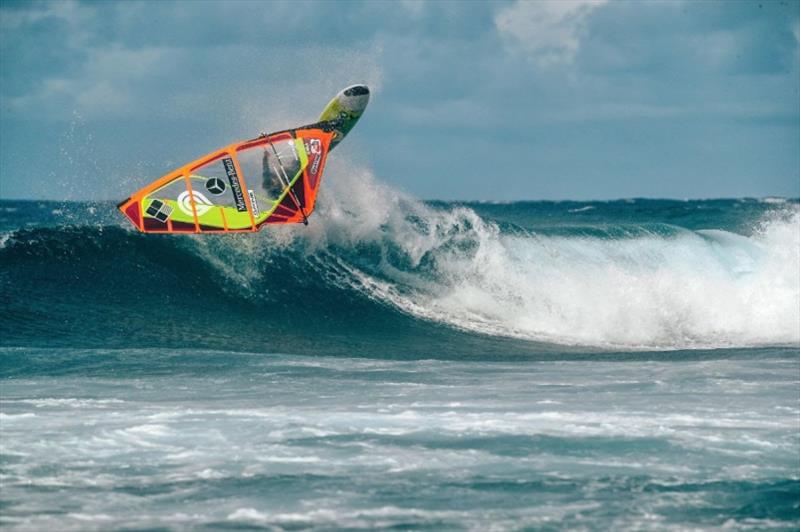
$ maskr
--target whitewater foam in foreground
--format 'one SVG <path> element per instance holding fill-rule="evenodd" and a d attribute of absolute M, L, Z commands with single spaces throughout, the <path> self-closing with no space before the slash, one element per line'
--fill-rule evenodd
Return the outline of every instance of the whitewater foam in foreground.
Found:
<path fill-rule="evenodd" d="M 311 529 L 515 530 L 519 528 L 605 530 L 793 529 L 800 521 L 797 499 L 798 403 L 797 358 L 778 350 L 722 359 L 675 359 L 667 352 L 652 360 L 496 362 L 491 352 L 485 361 L 383 360 L 379 358 L 303 357 L 270 354 L 158 349 L 102 350 L 0 349 L 0 358 L 15 365 L 13 377 L 3 379 L 0 419 L 1 526 L 7 530 L 248 529 L 290 530 Z"/>

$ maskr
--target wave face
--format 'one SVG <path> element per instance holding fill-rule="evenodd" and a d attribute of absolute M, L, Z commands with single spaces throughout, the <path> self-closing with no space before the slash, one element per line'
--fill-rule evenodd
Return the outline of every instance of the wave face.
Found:
<path fill-rule="evenodd" d="M 124 229 L 111 204 L 68 204 L 0 201 L 0 282 L 6 311 L 0 318 L 0 335 L 6 345 L 173 345 L 306 352 L 324 338 L 326 345 L 360 345 L 368 353 L 414 351 L 410 344 L 419 341 L 419 348 L 465 350 L 500 341 L 508 349 L 529 344 L 634 350 L 796 345 L 800 340 L 800 207 L 796 201 L 758 200 L 573 202 L 466 204 L 416 201 L 375 181 L 367 172 L 352 170 L 329 179 L 311 225 L 279 228 L 254 235 L 218 236 L 146 236 Z"/>

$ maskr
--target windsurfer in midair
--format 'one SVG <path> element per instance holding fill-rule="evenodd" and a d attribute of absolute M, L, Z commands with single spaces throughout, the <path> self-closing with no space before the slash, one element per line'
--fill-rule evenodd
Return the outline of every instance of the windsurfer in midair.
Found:
<path fill-rule="evenodd" d="M 274 165 L 273 157 L 269 150 L 265 149 L 263 154 L 262 171 L 263 189 L 267 191 L 271 198 L 275 199 L 279 197 L 284 187 L 277 170 Z"/>

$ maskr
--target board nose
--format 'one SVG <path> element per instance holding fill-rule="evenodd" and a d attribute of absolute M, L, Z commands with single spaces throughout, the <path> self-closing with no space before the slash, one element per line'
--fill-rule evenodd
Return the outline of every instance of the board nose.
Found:
<path fill-rule="evenodd" d="M 352 112 L 357 113 L 363 112 L 369 102 L 370 92 L 368 86 L 361 84 L 357 84 L 346 88 L 341 93 L 341 102 L 345 108 Z"/>
<path fill-rule="evenodd" d="M 369 88 L 365 85 L 354 85 L 347 88 L 343 91 L 346 96 L 358 96 L 369 95 Z"/>

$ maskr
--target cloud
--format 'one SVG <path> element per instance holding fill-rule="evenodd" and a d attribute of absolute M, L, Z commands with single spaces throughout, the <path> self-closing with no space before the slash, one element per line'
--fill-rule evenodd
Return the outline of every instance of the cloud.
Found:
<path fill-rule="evenodd" d="M 373 88 L 373 104 L 356 132 L 331 160 L 331 171 L 347 156 L 369 161 L 380 177 L 422 197 L 616 197 L 671 189 L 673 195 L 692 196 L 699 188 L 699 165 L 708 170 L 709 179 L 724 179 L 754 193 L 760 189 L 754 176 L 782 175 L 784 190 L 798 190 L 798 42 L 800 3 L 640 2 L 562 1 L 540 2 L 404 2 L 392 11 L 380 2 L 194 2 L 188 10 L 186 2 L 16 2 L 0 1 L 0 107 L 0 178 L 5 196 L 60 195 L 51 175 L 68 181 L 77 177 L 98 197 L 117 197 L 205 151 L 258 131 L 280 129 L 315 119 L 327 100 L 347 83 L 365 82 Z M 693 159 L 697 146 L 707 146 L 710 137 L 717 143 Z M 502 175 L 509 187 L 486 186 L 496 178 Z M 63 166 L 64 152 L 81 163 Z"/>
<path fill-rule="evenodd" d="M 81 29 L 94 22 L 94 11 L 74 0 L 64 0 L 59 2 L 29 4 L 17 9 L 4 9 L 0 18 L 0 28 L 4 31 L 10 31 L 49 21 L 59 21 L 69 26 L 72 39 L 70 45 L 80 44 L 86 42 L 89 33 Z"/>
<path fill-rule="evenodd" d="M 84 49 L 85 59 L 73 71 L 44 75 L 37 78 L 27 91 L 3 99 L 4 106 L 11 111 L 28 115 L 45 114 L 52 119 L 70 120 L 74 111 L 87 118 L 129 116 L 141 111 L 137 109 L 135 96 L 136 88 L 144 82 L 157 80 L 159 75 L 168 76 L 166 60 L 170 51 L 158 48 L 148 48 L 136 50 L 123 49 L 118 46 L 108 46 Z"/>
<path fill-rule="evenodd" d="M 517 47 L 527 52 L 536 63 L 545 66 L 560 63 L 568 63 L 573 60 L 580 46 L 582 29 L 590 13 L 607 2 L 607 0 L 550 0 L 532 1 L 518 0 L 514 3 L 498 11 L 494 19 L 496 28 L 512 47 Z"/>
<path fill-rule="evenodd" d="M 354 82 L 367 82 L 377 91 L 381 78 L 375 57 L 382 52 L 374 40 L 364 39 L 325 46 L 312 40 L 295 38 L 326 17 L 327 4 L 301 4 L 304 16 L 320 18 L 317 22 L 299 16 L 289 3 L 262 4 L 250 2 L 198 3 L 191 15 L 177 3 L 157 2 L 92 3 L 60 2 L 20 4 L 0 10 L 3 31 L 2 38 L 4 65 L 0 95 L 4 115 L 68 123 L 76 112 L 88 121 L 187 119 L 202 115 L 206 121 L 241 126 L 254 127 L 253 122 L 267 118 L 283 119 L 278 107 L 289 114 L 298 112 L 297 99 L 316 101 L 318 106 L 344 85 Z M 316 108 L 307 119 L 316 119 Z"/>

